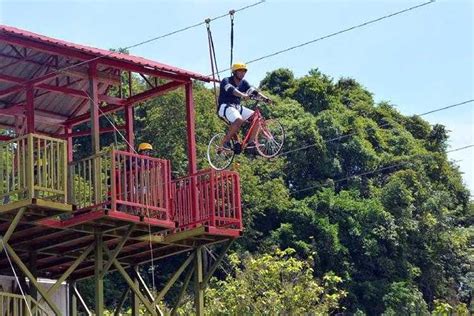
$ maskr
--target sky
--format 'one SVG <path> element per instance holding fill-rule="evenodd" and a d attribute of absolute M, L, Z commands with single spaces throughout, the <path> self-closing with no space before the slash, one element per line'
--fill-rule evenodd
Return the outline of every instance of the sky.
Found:
<path fill-rule="evenodd" d="M 474 0 L 438 0 L 420 8 L 250 64 L 247 79 L 256 86 L 268 72 L 282 67 L 291 69 L 298 78 L 315 68 L 337 80 L 342 77 L 354 78 L 372 93 L 376 102 L 389 101 L 404 115 L 414 115 L 468 100 L 474 99 Z M 139 0 L 135 1 L 81 0 L 72 1 L 60 0 L 0 0 L 0 23 L 67 41 L 105 49 L 125 47 L 225 14 L 232 9 L 236 10 L 260 1 L 200 0 Z M 422 0 L 267 0 L 263 3 L 235 13 L 234 61 L 249 61 L 428 1 Z M 206 29 L 201 26 L 130 49 L 129 53 L 204 74 L 210 74 L 210 65 Z M 449 148 L 453 149 L 474 144 L 474 101 L 461 106 L 424 116 L 432 124 L 443 124 L 450 132 Z M 219 69 L 228 69 L 230 61 L 230 20 L 227 16 L 211 22 Z M 450 153 L 448 157 L 459 165 L 465 183 L 474 195 L 474 147 Z"/>

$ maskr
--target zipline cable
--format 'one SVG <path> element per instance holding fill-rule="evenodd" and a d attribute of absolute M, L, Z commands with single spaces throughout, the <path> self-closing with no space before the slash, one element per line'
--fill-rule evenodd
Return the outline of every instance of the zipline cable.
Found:
<path fill-rule="evenodd" d="M 133 48 L 152 42 L 171 36 L 176 34 L 205 24 L 205 22 L 200 22 L 195 24 L 158 36 L 122 48 L 123 50 L 127 50 Z M 68 70 L 100 59 L 109 57 L 115 53 L 117 53 L 116 51 L 110 51 L 108 54 L 97 56 L 93 58 L 86 60 L 80 62 L 75 64 L 69 65 L 59 69 L 56 69 L 44 75 L 44 76 L 51 75 L 58 73 L 62 73 Z M 238 9 L 229 11 L 229 12 L 209 19 L 210 21 L 214 21 L 225 17 L 231 14 L 230 11 L 234 13 L 243 11 L 261 4 L 265 2 L 265 0 L 261 0 L 261 1 L 242 7 Z M 36 80 L 38 78 L 34 78 L 29 80 L 22 83 L 24 86 Z"/>
<path fill-rule="evenodd" d="M 446 106 L 439 108 L 423 113 L 414 116 L 424 116 L 429 114 L 446 110 L 460 106 L 466 104 L 473 102 L 474 102 L 474 98 L 469 100 L 463 101 L 458 103 Z M 294 152 L 306 149 L 317 146 L 320 143 L 315 143 L 283 152 L 277 155 L 277 157 L 287 155 Z M 322 142 L 327 143 L 346 138 L 357 134 L 361 132 L 359 131 L 355 131 L 355 132 L 339 136 L 326 140 Z M 364 131 L 367 131 L 379 129 L 391 124 L 392 123 L 385 123 L 375 127 L 373 127 L 364 129 Z"/>
<path fill-rule="evenodd" d="M 289 47 L 285 49 L 256 58 L 246 62 L 248 64 L 249 64 L 269 58 L 292 50 L 329 38 L 363 27 L 386 19 L 420 8 L 435 2 L 435 0 L 430 0 L 430 1 L 398 11 L 381 17 L 364 22 L 342 30 L 320 37 L 297 45 Z M 225 69 L 220 72 L 226 71 L 230 69 Z"/>
<path fill-rule="evenodd" d="M 334 183 L 336 183 L 348 180 L 355 177 L 363 176 L 376 173 L 382 171 L 393 168 L 408 164 L 412 162 L 413 161 L 405 161 L 396 164 L 390 165 L 383 167 L 370 171 L 364 172 L 359 174 L 355 174 L 350 176 L 338 179 L 331 181 Z M 470 144 L 465 146 L 446 151 L 445 153 L 447 153 L 465 150 L 474 147 L 474 144 Z M 325 186 L 320 184 L 321 185 L 318 185 L 312 186 L 297 190 L 292 191 L 291 194 L 293 194 Z M 434 153 L 427 153 L 425 154 L 420 154 L 412 156 L 411 158 L 419 156 L 430 156 Z"/>

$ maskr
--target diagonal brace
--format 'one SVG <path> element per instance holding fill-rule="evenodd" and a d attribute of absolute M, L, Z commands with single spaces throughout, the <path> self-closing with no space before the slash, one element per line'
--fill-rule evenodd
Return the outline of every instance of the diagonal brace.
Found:
<path fill-rule="evenodd" d="M 63 274 L 55 283 L 52 287 L 48 289 L 46 294 L 50 297 L 56 292 L 61 285 L 77 267 L 78 265 L 82 263 L 94 248 L 96 243 L 92 243 L 74 262 Z M 44 299 L 44 295 L 39 302 L 41 303 L 45 298 Z"/>
<path fill-rule="evenodd" d="M 185 279 L 180 291 L 180 292 L 174 305 L 171 314 L 172 316 L 176 315 L 178 307 L 179 307 L 182 299 L 192 277 L 195 270 L 195 268 L 193 265 L 189 270 L 185 277 Z"/>
<path fill-rule="evenodd" d="M 162 300 L 169 290 L 174 284 L 183 272 L 192 261 L 194 258 L 194 253 L 191 253 L 185 261 L 181 266 L 173 275 L 162 290 L 159 293 L 156 299 L 158 302 Z"/>
<path fill-rule="evenodd" d="M 139 287 L 140 285 L 143 289 L 147 298 L 149 299 L 151 303 L 154 303 L 155 301 L 153 294 L 150 291 L 145 282 L 141 276 L 138 272 L 138 270 L 133 269 L 132 272 L 138 281 L 139 283 Z M 160 315 L 164 315 L 163 314 L 158 305 L 156 303 L 155 306 L 157 311 Z"/>
<path fill-rule="evenodd" d="M 21 219 L 26 210 L 26 207 L 24 207 L 19 210 L 10 224 L 4 236 L 0 236 L 1 241 L 0 246 L 0 252 L 2 252 L 4 247 L 4 244 L 8 243 L 9 240 L 14 231 Z"/>
<path fill-rule="evenodd" d="M 225 245 L 223 250 L 219 256 L 209 270 L 207 274 L 204 278 L 201 284 L 201 289 L 206 289 L 208 285 L 210 279 L 220 263 L 221 263 L 227 251 L 233 243 L 234 239 L 230 239 Z"/>
<path fill-rule="evenodd" d="M 148 311 L 149 312 L 153 315 L 156 315 L 156 312 L 148 300 L 144 297 L 139 288 L 138 288 L 130 277 L 117 259 L 113 259 L 112 261 L 117 270 L 122 276 L 130 288 L 145 306 Z M 103 248 L 106 254 L 111 259 L 111 255 L 110 251 L 106 245 L 104 243 Z"/>
<path fill-rule="evenodd" d="M 61 315 L 61 313 L 58 308 L 51 300 L 48 294 L 47 293 L 37 281 L 36 279 L 31 273 L 21 259 L 11 247 L 9 244 L 4 244 L 5 249 L 6 249 L 12 258 L 13 260 L 20 269 L 26 276 L 33 285 L 37 289 L 40 294 L 51 308 L 56 315 Z"/>
<path fill-rule="evenodd" d="M 112 253 L 111 256 L 102 271 L 102 276 L 104 276 L 113 264 L 113 260 L 117 258 L 118 255 L 127 241 L 135 227 L 135 224 L 131 224 L 125 235 L 123 237 L 119 243 L 115 248 Z"/>

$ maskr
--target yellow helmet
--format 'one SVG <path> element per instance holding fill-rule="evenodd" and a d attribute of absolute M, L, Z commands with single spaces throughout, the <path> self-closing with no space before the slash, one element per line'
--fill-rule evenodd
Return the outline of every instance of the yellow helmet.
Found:
<path fill-rule="evenodd" d="M 138 151 L 149 150 L 153 150 L 153 148 L 151 144 L 147 143 L 140 143 L 138 147 Z"/>
<path fill-rule="evenodd" d="M 247 71 L 248 69 L 247 70 L 247 65 L 244 63 L 234 63 L 232 66 L 232 72 L 234 72 L 238 70 L 243 70 Z"/>

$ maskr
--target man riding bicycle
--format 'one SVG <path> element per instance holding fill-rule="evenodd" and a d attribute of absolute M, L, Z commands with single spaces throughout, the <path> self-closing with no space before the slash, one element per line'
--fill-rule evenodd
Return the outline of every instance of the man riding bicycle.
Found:
<path fill-rule="evenodd" d="M 247 100 L 251 97 L 259 97 L 267 102 L 271 102 L 269 98 L 268 98 L 252 87 L 250 85 L 244 78 L 247 71 L 247 66 L 243 63 L 236 63 L 232 65 L 232 76 L 223 79 L 220 84 L 220 91 L 218 101 L 218 116 L 229 122 L 230 126 L 228 131 L 222 142 L 222 147 L 232 150 L 233 149 L 236 153 L 240 152 L 241 145 L 237 142 L 232 149 L 230 141 L 238 132 L 242 124 L 246 121 L 253 115 L 254 111 L 251 110 L 244 106 L 240 105 L 241 99 Z"/>

